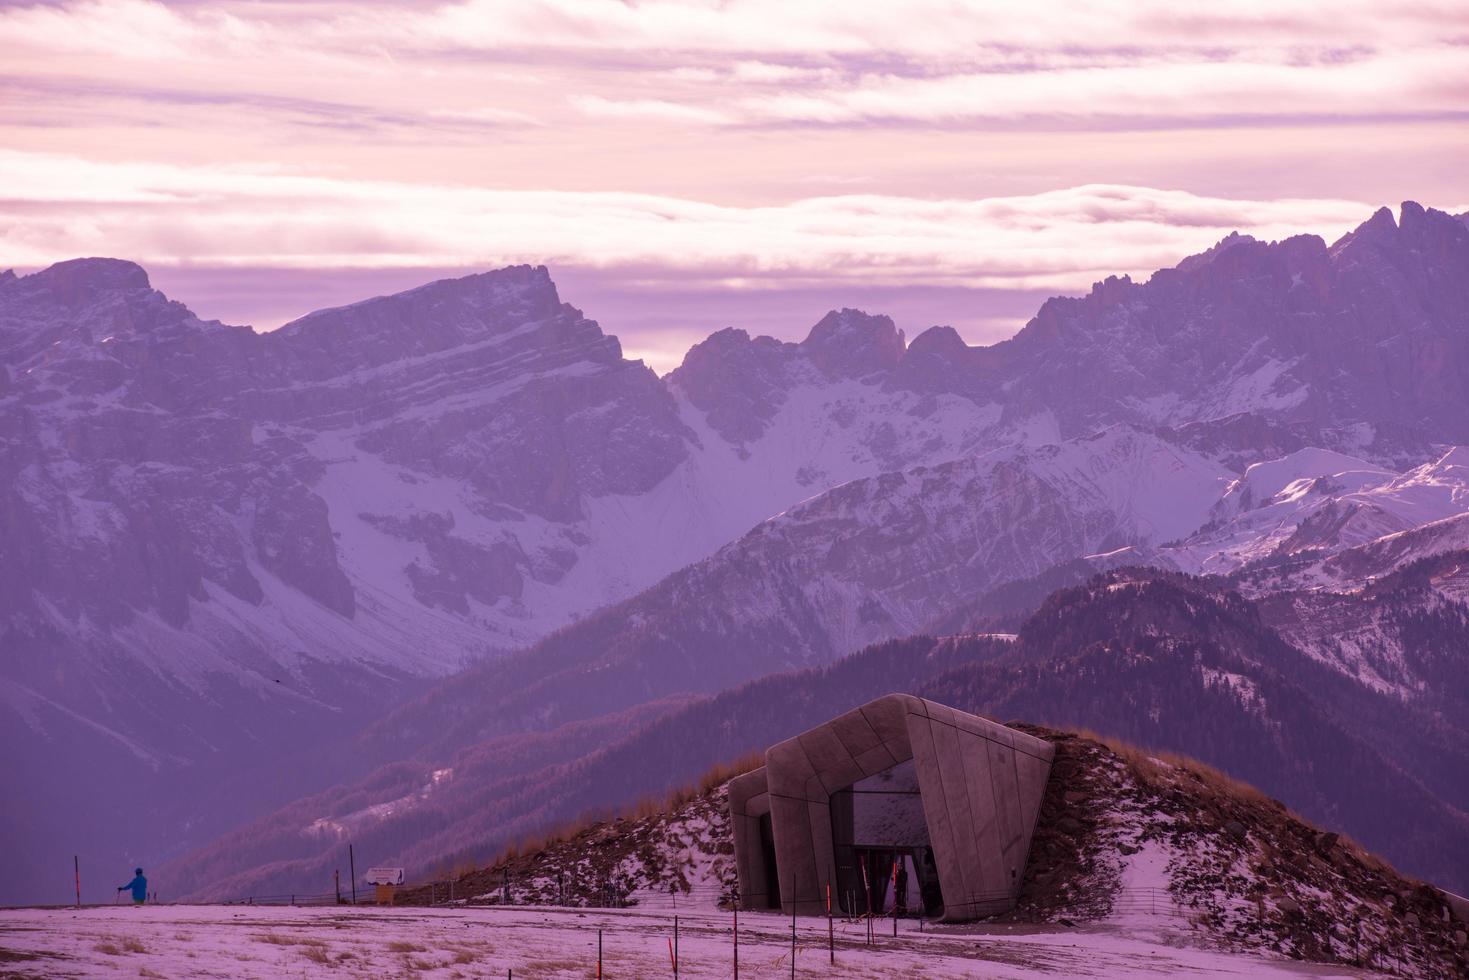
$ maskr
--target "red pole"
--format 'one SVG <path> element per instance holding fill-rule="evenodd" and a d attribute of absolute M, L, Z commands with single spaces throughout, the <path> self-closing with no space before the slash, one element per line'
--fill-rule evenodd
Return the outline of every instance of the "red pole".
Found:
<path fill-rule="evenodd" d="M 80 895 L 79 872 L 79 856 L 74 855 L 74 876 L 76 899 L 76 907 L 80 909 Z"/>
<path fill-rule="evenodd" d="M 828 882 L 826 886 L 826 900 L 829 934 L 829 960 L 831 965 L 834 965 L 834 929 L 832 915 L 831 884 Z"/>
<path fill-rule="evenodd" d="M 872 933 L 872 917 L 873 913 L 872 890 L 867 868 L 866 854 L 864 854 L 860 864 L 862 870 L 863 880 L 866 897 L 866 907 L 864 916 L 866 944 L 871 945 Z"/>

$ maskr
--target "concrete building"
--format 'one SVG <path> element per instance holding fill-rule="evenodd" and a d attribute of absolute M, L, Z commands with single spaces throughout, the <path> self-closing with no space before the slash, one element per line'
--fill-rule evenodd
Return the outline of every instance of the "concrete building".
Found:
<path fill-rule="evenodd" d="M 834 911 L 886 913 L 894 908 L 954 922 L 995 914 L 1013 908 L 1054 755 L 1049 743 L 990 721 L 909 695 L 892 693 L 768 749 L 765 767 L 733 779 L 729 793 L 741 906 L 747 909 L 780 909 L 786 914 L 825 914 L 829 887 Z"/>

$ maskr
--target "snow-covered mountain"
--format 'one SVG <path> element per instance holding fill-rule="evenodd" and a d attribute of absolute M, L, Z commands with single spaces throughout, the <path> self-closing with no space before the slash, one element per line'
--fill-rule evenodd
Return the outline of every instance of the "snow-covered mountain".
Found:
<path fill-rule="evenodd" d="M 493 728 L 543 724 L 587 689 L 586 709 L 740 681 L 764 670 L 822 661 L 937 620 L 986 590 L 1078 562 L 1083 569 L 1139 560 L 1206 572 L 1347 549 L 1460 512 L 1459 462 L 1443 453 L 1469 436 L 1469 227 L 1455 217 L 1407 203 L 1397 221 L 1385 210 L 1331 247 L 1309 235 L 1269 244 L 1234 236 L 1143 283 L 1111 278 L 1082 298 L 1051 300 L 1013 340 L 976 349 L 942 326 L 907 341 L 888 318 L 845 309 L 826 315 L 799 344 L 724 330 L 692 348 L 681 367 L 661 380 L 557 294 L 545 268 L 511 267 L 312 314 L 268 335 L 200 319 L 154 290 L 135 264 L 87 258 L 0 280 L 0 683 L 16 778 L 61 796 L 73 792 L 53 773 L 106 763 L 101 795 L 148 781 L 162 808 L 117 833 L 141 836 L 180 800 L 202 830 L 237 817 L 229 793 L 206 805 L 169 775 L 208 759 L 210 772 L 273 758 L 304 739 L 353 730 L 463 666 L 529 648 L 495 676 Z M 474 683 L 453 681 L 458 713 L 471 712 Z M 268 776 L 279 799 L 304 789 Z M 291 778 L 315 780 L 305 760 Z"/>

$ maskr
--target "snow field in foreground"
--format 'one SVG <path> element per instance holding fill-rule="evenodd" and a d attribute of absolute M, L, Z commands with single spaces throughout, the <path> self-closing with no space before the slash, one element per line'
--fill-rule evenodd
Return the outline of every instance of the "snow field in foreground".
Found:
<path fill-rule="evenodd" d="M 349 908 L 301 908 L 218 906 L 154 906 L 0 910 L 0 963 L 23 976 L 70 977 L 116 976 L 277 978 L 334 976 L 503 977 L 512 969 L 517 979 L 595 977 L 598 928 L 603 930 L 604 978 L 671 977 L 672 916 L 634 910 Z M 1359 977 L 1372 974 L 1189 946 L 1187 935 L 1150 932 L 1146 939 L 1116 928 L 1055 929 L 1020 926 L 948 927 L 917 933 L 915 921 L 903 921 L 894 940 L 890 919 L 878 923 L 876 947 L 862 946 L 863 925 L 836 921 L 836 966 L 828 963 L 826 920 L 798 919 L 797 977 L 883 978 L 1223 976 Z M 720 978 L 732 975 L 731 914 L 697 910 L 680 915 L 680 978 Z M 751 978 L 790 977 L 790 920 L 777 915 L 745 913 L 740 915 L 740 976 Z"/>

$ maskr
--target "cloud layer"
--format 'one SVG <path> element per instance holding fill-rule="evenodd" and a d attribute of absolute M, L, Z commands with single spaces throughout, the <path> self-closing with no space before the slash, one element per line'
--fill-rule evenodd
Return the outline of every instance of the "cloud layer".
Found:
<path fill-rule="evenodd" d="M 1366 217 L 1364 203 L 1344 200 L 1234 200 L 1134 186 L 1089 185 L 1023 196 L 938 200 L 871 194 L 811 197 L 779 205 L 738 207 L 648 194 L 507 190 L 339 179 L 236 167 L 188 168 L 167 164 L 103 164 L 74 157 L 0 151 L 0 186 L 12 188 L 10 201 L 0 204 L 0 247 L 19 265 L 36 265 L 70 256 L 103 252 L 168 266 L 313 268 L 468 267 L 527 262 L 622 270 L 631 278 L 697 279 L 725 285 L 764 280 L 1076 289 L 1114 272 L 1145 272 L 1208 246 L 1232 230 L 1275 239 L 1308 230 L 1334 237 Z"/>

